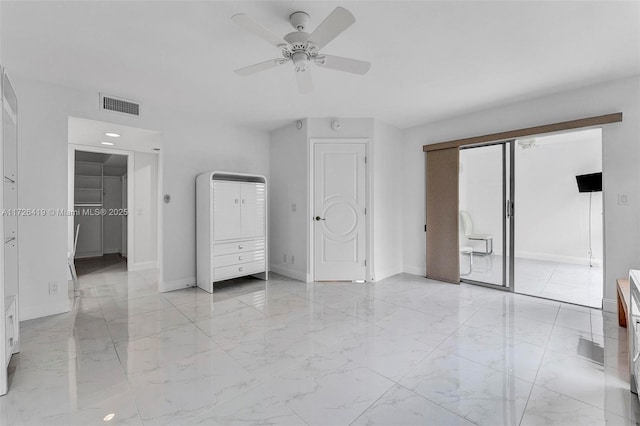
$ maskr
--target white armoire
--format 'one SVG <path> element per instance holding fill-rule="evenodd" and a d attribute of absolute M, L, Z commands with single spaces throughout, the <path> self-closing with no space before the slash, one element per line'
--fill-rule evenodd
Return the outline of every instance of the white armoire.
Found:
<path fill-rule="evenodd" d="M 213 286 L 216 282 L 249 275 L 253 275 L 263 279 L 268 279 L 267 208 L 267 181 L 264 176 L 224 172 L 205 172 L 196 178 L 197 242 L 197 286 L 208 292 L 213 292 Z"/>
<path fill-rule="evenodd" d="M 0 332 L 3 336 L 0 340 L 0 351 L 4 357 L 5 367 L 0 370 L 0 395 L 6 394 L 8 390 L 8 373 L 7 368 L 12 355 L 19 352 L 19 310 L 18 261 L 18 219 L 20 211 L 18 205 L 17 151 L 18 147 L 17 140 L 17 98 L 10 82 L 4 70 L 0 67 L 0 88 L 2 108 L 0 126 L 0 149 L 2 174 L 4 183 L 0 190 L 0 199 L 2 203 L 3 215 L 0 221 L 0 232 L 4 239 L 4 244 L 0 245 L 0 296 L 4 302 L 4 314 L 0 316 Z M 31 213 L 42 214 L 41 209 Z"/>

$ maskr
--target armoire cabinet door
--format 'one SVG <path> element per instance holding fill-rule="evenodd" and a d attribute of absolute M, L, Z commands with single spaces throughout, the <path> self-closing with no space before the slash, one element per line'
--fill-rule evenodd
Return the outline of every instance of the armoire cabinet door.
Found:
<path fill-rule="evenodd" d="M 264 237 L 265 207 L 265 185 L 261 183 L 243 183 L 241 186 L 241 232 L 240 236 L 243 238 Z"/>
<path fill-rule="evenodd" d="M 231 182 L 213 182 L 213 237 L 216 241 L 237 238 L 241 235 L 241 183 Z"/>

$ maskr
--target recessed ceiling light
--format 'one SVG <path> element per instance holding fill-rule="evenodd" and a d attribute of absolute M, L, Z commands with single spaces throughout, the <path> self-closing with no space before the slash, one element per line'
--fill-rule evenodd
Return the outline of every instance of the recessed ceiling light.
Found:
<path fill-rule="evenodd" d="M 101 141 L 101 144 L 111 146 L 115 145 L 113 144 L 115 143 L 105 141 Z"/>
<path fill-rule="evenodd" d="M 105 136 L 116 138 L 120 137 L 120 134 L 112 132 L 108 132 L 104 134 L 107 135 Z"/>

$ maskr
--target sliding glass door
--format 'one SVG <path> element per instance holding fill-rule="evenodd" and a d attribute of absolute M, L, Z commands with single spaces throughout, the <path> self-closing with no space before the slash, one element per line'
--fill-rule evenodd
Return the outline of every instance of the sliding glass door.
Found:
<path fill-rule="evenodd" d="M 459 183 L 459 224 L 460 277 L 462 281 L 513 291 L 513 265 L 514 255 L 513 232 L 514 228 L 513 211 L 514 186 L 513 181 L 514 140 L 460 148 Z"/>

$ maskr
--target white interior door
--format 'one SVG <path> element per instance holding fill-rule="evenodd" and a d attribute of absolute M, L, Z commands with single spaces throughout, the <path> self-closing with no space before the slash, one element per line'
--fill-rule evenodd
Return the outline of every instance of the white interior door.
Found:
<path fill-rule="evenodd" d="M 240 237 L 241 223 L 240 205 L 241 197 L 241 183 L 237 182 L 221 181 L 213 181 L 213 238 L 217 241 L 236 238 Z"/>
<path fill-rule="evenodd" d="M 366 145 L 362 143 L 315 143 L 314 148 L 314 275 L 315 281 L 366 280 L 366 228 L 365 224 L 366 192 L 366 180 L 365 163 Z"/>
<path fill-rule="evenodd" d="M 264 237 L 265 213 L 265 204 L 266 200 L 265 187 L 264 183 L 241 183 L 241 237 L 245 238 L 260 237 Z"/>

